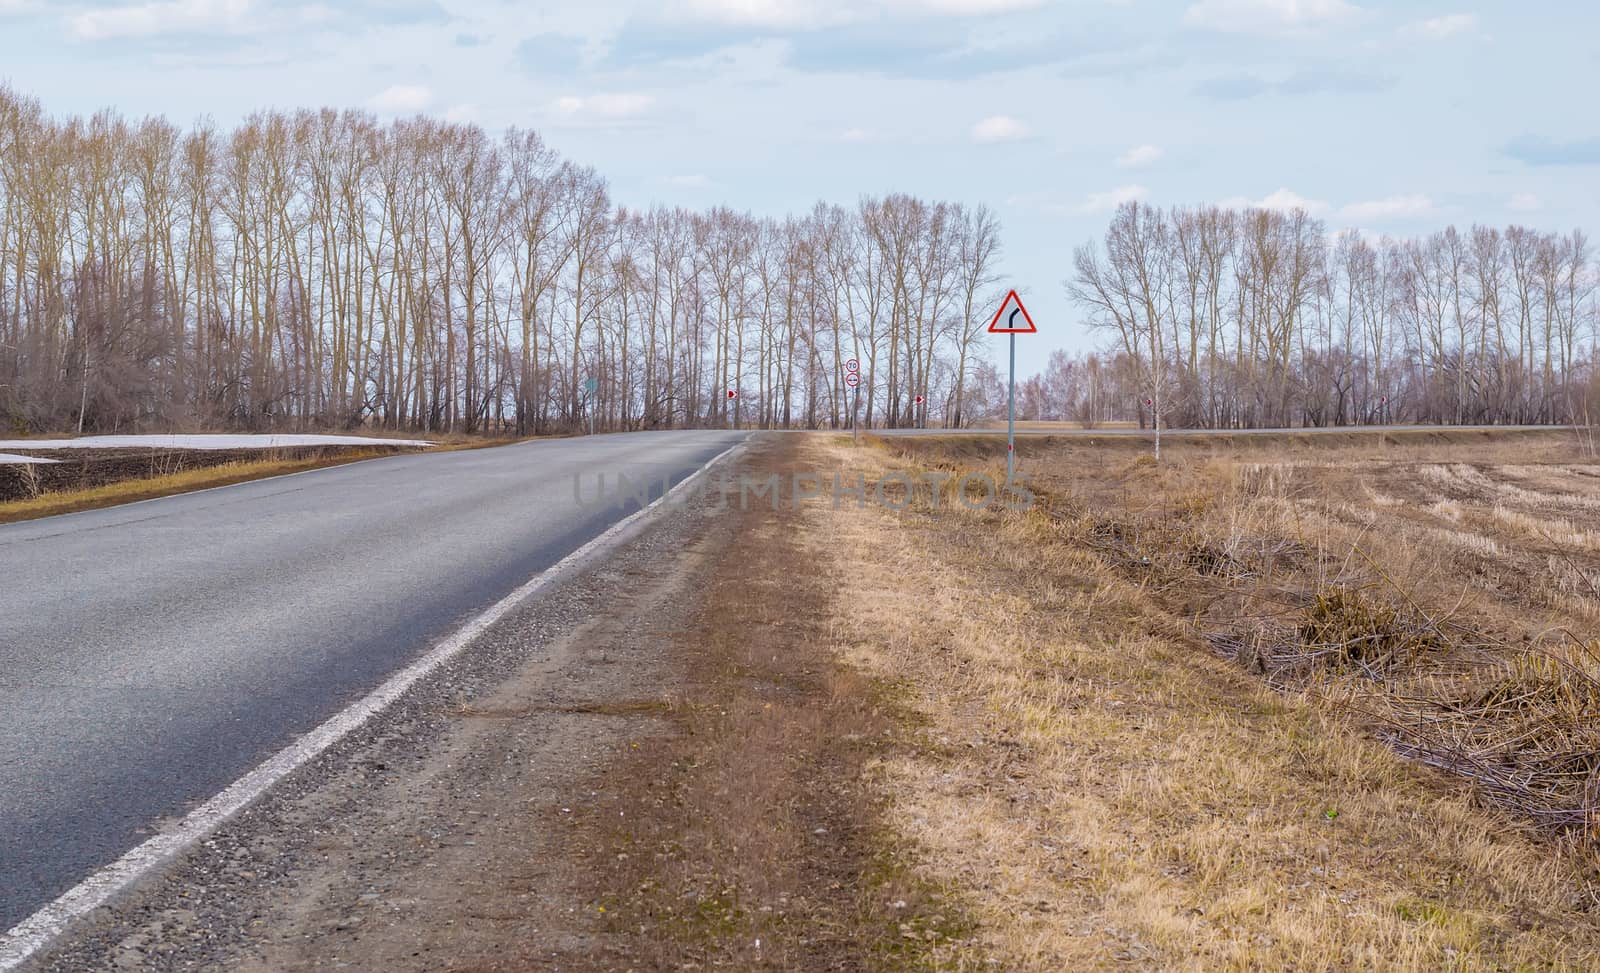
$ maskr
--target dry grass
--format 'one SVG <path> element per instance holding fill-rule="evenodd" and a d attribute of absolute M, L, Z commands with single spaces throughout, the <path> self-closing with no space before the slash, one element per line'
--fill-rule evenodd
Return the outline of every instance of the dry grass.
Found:
<path fill-rule="evenodd" d="M 873 765 L 893 831 L 921 849 L 928 880 L 953 885 L 980 930 L 971 950 L 1005 969 L 1140 968 L 1215 969 L 1590 969 L 1600 954 L 1589 858 L 1532 821 L 1399 754 L 1377 736 L 1370 691 L 1422 666 L 1480 685 L 1479 708 L 1588 712 L 1581 681 L 1525 652 L 1509 660 L 1465 637 L 1526 602 L 1461 601 L 1462 569 L 1486 556 L 1468 549 L 1441 549 L 1432 533 L 1456 522 L 1426 507 L 1447 500 L 1479 531 L 1491 520 L 1463 490 L 1429 498 L 1415 469 L 1435 447 L 1369 449 L 1336 444 L 1305 459 L 1207 445 L 1158 469 L 1132 452 L 1076 447 L 1032 468 L 1048 501 L 1028 514 L 930 507 L 926 497 L 909 511 L 812 508 L 812 557 L 841 587 L 833 638 L 841 655 L 881 679 L 903 683 L 920 719 L 919 745 Z M 892 444 L 899 455 L 817 442 L 815 464 L 877 471 L 909 463 L 947 469 L 993 462 L 972 445 Z M 1258 647 L 1256 675 L 1217 654 L 1206 635 L 1233 637 Z M 1545 756 L 1570 753 L 1572 742 L 1552 741 Z M 1551 706 L 1529 702 L 1550 681 Z M 1522 679 L 1494 688 L 1491 671 Z"/>
<path fill-rule="evenodd" d="M 1186 618 L 1190 632 L 1278 685 L 1321 692 L 1365 713 L 1373 729 L 1404 752 L 1469 779 L 1491 800 L 1589 843 L 1600 787 L 1590 755 L 1600 737 L 1600 694 L 1593 692 L 1586 628 L 1600 613 L 1600 565 L 1591 542 L 1593 468 L 1571 465 L 1557 448 L 1547 464 L 1529 466 L 1526 449 L 1464 451 L 1440 446 L 1424 457 L 1374 459 L 1340 448 L 1309 462 L 1240 464 L 1219 455 L 1135 477 L 1046 466 L 1047 509 L 1082 543 L 1150 588 L 1157 604 Z M 1529 698 L 1543 699 L 1542 684 L 1555 680 L 1562 697 L 1586 703 L 1535 712 L 1540 745 L 1531 748 L 1525 707 L 1476 705 L 1484 685 L 1521 684 L 1541 672 Z M 1081 499 L 1061 503 L 1053 491 L 1070 480 Z"/>
<path fill-rule="evenodd" d="M 91 488 L 44 493 L 32 498 L 0 502 L 0 523 L 9 523 L 129 503 L 343 464 L 393 454 L 389 451 L 355 450 L 336 454 L 299 459 L 268 458 L 186 470 L 166 475 L 123 480 Z"/>

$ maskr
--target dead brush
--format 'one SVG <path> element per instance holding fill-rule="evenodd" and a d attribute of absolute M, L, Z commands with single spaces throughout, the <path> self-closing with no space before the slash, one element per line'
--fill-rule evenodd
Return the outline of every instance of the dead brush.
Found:
<path fill-rule="evenodd" d="M 1291 586 L 1257 587 L 1230 612 L 1231 625 L 1198 633 L 1218 654 L 1263 677 L 1279 689 L 1303 689 L 1350 675 L 1379 685 L 1408 678 L 1457 647 L 1442 623 L 1407 606 L 1396 606 L 1383 601 L 1364 587 L 1332 583 L 1308 599 Z M 1206 623 L 1196 618 L 1197 627 Z"/>
<path fill-rule="evenodd" d="M 1241 580 L 1248 577 L 1252 574 L 1234 555 L 1219 547 L 1198 540 L 1189 544 L 1183 555 L 1183 563 L 1191 569 L 1205 575 Z"/>
<path fill-rule="evenodd" d="M 1440 652 L 1445 646 L 1430 620 L 1382 603 L 1360 589 L 1343 586 L 1332 586 L 1316 595 L 1297 631 L 1303 660 L 1324 668 L 1354 669 L 1377 679 L 1398 666 L 1413 665 L 1424 656 Z"/>
<path fill-rule="evenodd" d="M 1287 495 L 1293 485 L 1295 468 L 1291 463 L 1241 463 L 1237 469 L 1236 487 L 1241 495 L 1250 498 Z"/>
<path fill-rule="evenodd" d="M 1459 778 L 1486 802 L 1560 836 L 1576 836 L 1586 855 L 1600 863 L 1600 642 L 1529 649 L 1534 622 L 1505 611 L 1502 588 L 1472 587 L 1469 571 L 1499 572 L 1539 565 L 1546 584 L 1587 605 L 1600 603 L 1600 570 L 1567 548 L 1587 549 L 1593 527 L 1581 520 L 1538 517 L 1505 507 L 1509 486 L 1493 477 L 1494 464 L 1414 461 L 1362 468 L 1340 463 L 1244 462 L 1224 458 L 1158 469 L 1148 465 L 1065 466 L 1039 491 L 1041 507 L 1059 527 L 1056 539 L 1092 552 L 1178 620 L 1192 636 L 1280 691 L 1322 699 L 1400 753 Z M 1514 544 L 1497 525 L 1539 545 Z M 1363 516 L 1331 516 L 1344 507 Z"/>
<path fill-rule="evenodd" d="M 1600 840 L 1600 642 L 1572 643 L 1563 648 L 1527 651 L 1509 660 L 1488 665 L 1461 679 L 1418 694 L 1395 695 L 1387 712 L 1378 714 L 1390 744 L 1402 753 L 1470 780 L 1488 800 L 1551 828 L 1576 834 L 1588 843 Z"/>
<path fill-rule="evenodd" d="M 16 468 L 22 487 L 22 494 L 27 499 L 33 499 L 38 497 L 42 491 L 41 479 L 36 465 L 31 463 L 24 463 Z"/>
<path fill-rule="evenodd" d="M 1077 516 L 1070 519 L 1076 541 L 1096 553 L 1103 561 L 1158 592 L 1180 587 L 1195 573 L 1219 579 L 1245 578 L 1249 573 L 1243 565 L 1225 550 L 1196 539 L 1192 530 L 1181 524 Z"/>

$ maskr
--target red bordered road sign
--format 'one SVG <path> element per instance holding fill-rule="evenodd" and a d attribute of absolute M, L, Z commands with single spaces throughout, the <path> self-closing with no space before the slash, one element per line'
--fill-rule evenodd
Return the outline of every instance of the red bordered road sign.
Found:
<path fill-rule="evenodd" d="M 726 394 L 727 399 L 732 400 L 738 398 L 738 394 L 739 394 L 737 390 L 728 390 Z"/>
<path fill-rule="evenodd" d="M 925 398 L 921 395 L 917 395 L 915 398 L 915 404 L 919 405 L 925 403 Z"/>
<path fill-rule="evenodd" d="M 859 386 L 860 382 L 860 377 L 858 372 L 849 372 L 845 378 L 845 383 L 847 387 L 853 389 Z"/>
<path fill-rule="evenodd" d="M 1029 314 L 1023 305 L 1017 292 L 1014 288 L 1007 295 L 987 330 L 991 333 L 1036 333 L 1037 329 Z"/>
<path fill-rule="evenodd" d="M 850 373 L 855 373 L 859 371 L 859 361 L 855 358 L 846 359 L 845 365 L 846 371 Z"/>

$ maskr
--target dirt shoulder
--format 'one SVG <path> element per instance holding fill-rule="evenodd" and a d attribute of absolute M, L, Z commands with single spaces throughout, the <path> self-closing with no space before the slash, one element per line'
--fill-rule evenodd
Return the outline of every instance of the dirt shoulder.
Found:
<path fill-rule="evenodd" d="M 918 870 L 915 849 L 886 825 L 886 798 L 874 787 L 872 766 L 902 749 L 914 717 L 896 685 L 862 672 L 839 656 L 840 580 L 819 561 L 817 525 L 792 499 L 793 473 L 814 460 L 811 437 L 787 437 L 760 450 L 743 471 L 755 483 L 779 475 L 777 501 L 732 493 L 728 502 L 750 510 L 728 513 L 738 527 L 698 593 L 698 605 L 672 637 L 682 672 L 669 730 L 642 740 L 589 786 L 603 799 L 584 838 L 596 864 L 590 886 L 617 969 L 785 969 L 789 970 L 954 969 L 964 965 L 970 923 L 944 887 Z"/>

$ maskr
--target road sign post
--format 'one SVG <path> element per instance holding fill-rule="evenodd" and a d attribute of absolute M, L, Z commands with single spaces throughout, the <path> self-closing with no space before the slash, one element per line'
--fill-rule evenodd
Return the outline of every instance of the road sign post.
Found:
<path fill-rule="evenodd" d="M 853 358 L 846 362 L 847 371 L 845 377 L 845 387 L 853 393 L 850 409 L 851 414 L 850 418 L 853 444 L 859 444 L 859 434 L 857 424 L 857 416 L 859 409 L 860 384 L 859 363 Z"/>
<path fill-rule="evenodd" d="M 588 417 L 589 434 L 593 435 L 595 431 L 594 405 L 593 398 L 599 384 L 595 377 L 591 376 L 584 380 L 583 387 L 585 394 L 585 404 Z"/>
<path fill-rule="evenodd" d="M 859 411 L 860 380 L 859 367 L 859 359 L 852 357 L 845 362 L 846 373 L 845 380 L 846 387 L 853 392 L 850 408 L 850 421 L 853 444 L 859 444 L 859 434 L 857 424 L 857 415 Z"/>
<path fill-rule="evenodd" d="M 1014 475 L 1015 450 L 1014 445 L 1015 401 L 1015 338 L 1018 333 L 1036 333 L 1037 329 L 1021 301 L 1017 292 L 1014 288 L 1007 295 L 988 328 L 989 333 L 1007 334 L 1009 338 L 1008 421 L 1007 486 L 1011 486 Z M 1020 315 L 1023 323 L 1016 321 Z"/>

